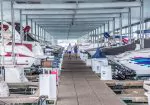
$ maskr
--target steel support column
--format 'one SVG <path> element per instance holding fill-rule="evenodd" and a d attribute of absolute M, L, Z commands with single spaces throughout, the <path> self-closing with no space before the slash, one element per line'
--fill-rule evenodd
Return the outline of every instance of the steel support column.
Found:
<path fill-rule="evenodd" d="M 108 34 L 110 31 L 110 25 L 109 27 L 110 23 L 109 25 L 110 22 L 108 20 Z"/>
<path fill-rule="evenodd" d="M 3 0 L 0 1 L 1 5 L 1 32 L 2 44 L 3 50 L 2 48 L 3 51 L 0 52 L 4 52 L 4 40 L 3 29 Z M 0 59 L 2 61 L 0 62 L 3 68 L 4 65 L 4 59 L 5 55 L 4 57 L 3 53 L 1 58 L 3 59 Z M 4 77 L 4 79 L 5 79 L 5 78 Z"/>
<path fill-rule="evenodd" d="M 122 45 L 122 15 L 121 13 L 119 19 L 120 31 L 120 45 Z"/>
<path fill-rule="evenodd" d="M 104 47 L 106 45 L 106 41 L 103 33 L 104 41 Z M 106 32 L 106 28 L 105 25 L 107 24 L 104 24 L 104 33 Z"/>
<path fill-rule="evenodd" d="M 145 48 L 144 47 L 144 30 L 143 32 L 144 28 L 144 11 L 143 4 L 143 0 L 141 0 L 140 14 L 140 41 L 141 49 Z"/>
<path fill-rule="evenodd" d="M 115 43 L 115 29 L 116 23 L 115 22 L 115 18 L 113 18 L 113 25 L 112 23 L 113 27 L 113 40 Z"/>
<path fill-rule="evenodd" d="M 42 39 L 42 28 L 40 26 L 40 43 Z"/>
<path fill-rule="evenodd" d="M 96 42 L 96 28 L 94 31 L 94 45 Z"/>
<path fill-rule="evenodd" d="M 36 33 L 37 29 L 37 26 L 35 21 L 35 28 L 34 26 L 35 34 L 34 32 L 35 36 L 35 40 L 37 37 L 37 31 Z"/>
<path fill-rule="evenodd" d="M 92 32 L 88 33 L 90 34 L 91 43 L 92 45 Z"/>
<path fill-rule="evenodd" d="M 33 22 L 31 18 L 31 33 L 33 36 Z"/>
<path fill-rule="evenodd" d="M 93 31 L 91 31 L 91 40 L 92 38 L 91 42 L 93 45 Z"/>
<path fill-rule="evenodd" d="M 44 29 L 44 43 L 46 40 L 46 31 Z"/>
<path fill-rule="evenodd" d="M 26 15 L 26 26 L 30 25 L 28 23 L 28 15 Z M 28 32 L 24 33 L 26 34 L 25 40 L 27 41 L 27 36 Z"/>
<path fill-rule="evenodd" d="M 20 32 L 21 40 L 21 44 L 24 40 L 23 29 L 22 25 L 23 27 L 22 20 L 22 10 L 20 10 Z"/>
<path fill-rule="evenodd" d="M 26 27 L 28 24 L 28 15 L 26 15 Z"/>
<path fill-rule="evenodd" d="M 131 42 L 132 40 L 131 41 L 132 37 L 131 26 L 131 8 L 129 8 L 128 17 L 128 33 L 129 43 L 133 43 Z"/>
<path fill-rule="evenodd" d="M 40 38 L 40 29 L 38 24 L 37 27 L 38 31 L 37 29 L 38 33 L 38 37 L 37 39 L 39 42 Z"/>
<path fill-rule="evenodd" d="M 12 0 L 11 3 L 11 20 L 12 24 L 11 22 L 12 26 L 12 34 L 11 32 L 12 36 L 12 60 L 14 66 L 15 64 L 15 52 L 14 54 L 15 46 L 15 28 L 14 15 L 14 8 L 13 7 L 14 1 Z"/>
<path fill-rule="evenodd" d="M 100 28 L 100 41 L 102 47 L 102 25 Z"/>

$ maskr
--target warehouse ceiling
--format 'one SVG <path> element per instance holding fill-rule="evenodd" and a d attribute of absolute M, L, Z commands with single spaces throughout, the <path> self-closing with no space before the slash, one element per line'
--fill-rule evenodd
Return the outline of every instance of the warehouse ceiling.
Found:
<path fill-rule="evenodd" d="M 17 11 L 21 9 L 22 11 L 23 16 L 28 15 L 28 19 L 31 20 L 37 24 L 42 28 L 47 31 L 56 38 L 59 39 L 78 38 L 99 27 L 103 25 L 109 21 L 112 22 L 113 18 L 116 18 L 116 24 L 118 24 L 118 19 L 120 15 L 118 14 L 122 13 L 124 18 L 122 19 L 126 19 L 128 11 L 128 5 L 132 6 L 131 5 L 138 10 L 138 6 L 134 6 L 133 2 L 136 2 L 135 0 L 15 0 L 16 2 L 14 6 L 15 10 Z M 133 22 L 139 20 L 139 13 L 134 14 L 136 15 L 131 15 L 134 20 Z M 123 6 L 118 6 L 121 5 L 116 3 L 119 3 L 124 4 Z M 124 22 L 123 25 L 127 25 L 127 22 Z M 126 7 L 125 4 L 123 3 L 128 3 Z M 112 25 L 111 24 L 110 29 L 112 29 Z M 15 16 L 19 18 L 19 15 Z M 110 5 L 111 8 L 107 7 Z M 115 3 L 113 4 L 111 6 L 111 3 Z M 106 2 L 106 6 L 105 8 L 105 4 Z M 118 25 L 115 26 L 118 27 Z M 136 3 L 134 4 L 137 5 Z"/>

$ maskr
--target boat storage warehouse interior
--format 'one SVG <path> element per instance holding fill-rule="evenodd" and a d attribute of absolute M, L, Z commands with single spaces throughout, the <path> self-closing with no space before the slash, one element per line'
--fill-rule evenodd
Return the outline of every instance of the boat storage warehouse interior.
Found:
<path fill-rule="evenodd" d="M 150 10 L 150 0 L 0 0 L 0 105 L 150 105 Z"/>

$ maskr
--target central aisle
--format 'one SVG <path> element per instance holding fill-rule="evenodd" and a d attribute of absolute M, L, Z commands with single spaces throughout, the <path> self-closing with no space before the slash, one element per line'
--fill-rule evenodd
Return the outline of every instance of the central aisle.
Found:
<path fill-rule="evenodd" d="M 103 81 L 99 81 L 101 80 L 92 72 L 91 68 L 87 67 L 85 64 L 85 63 L 78 59 L 77 61 L 75 58 L 74 58 L 70 60 L 69 61 L 67 57 L 64 57 L 64 60 L 63 65 L 64 69 L 61 74 L 60 80 L 60 84 L 58 88 L 58 96 L 57 105 L 124 105 L 124 103 L 118 99 L 111 89 L 106 86 Z"/>

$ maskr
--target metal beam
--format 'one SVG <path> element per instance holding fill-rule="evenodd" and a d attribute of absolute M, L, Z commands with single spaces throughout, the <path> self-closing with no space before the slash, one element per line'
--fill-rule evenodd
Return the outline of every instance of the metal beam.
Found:
<path fill-rule="evenodd" d="M 53 36 L 60 37 L 62 36 L 62 38 L 65 34 L 67 37 L 67 33 L 51 33 Z M 81 34 L 83 35 L 84 33 L 73 33 L 75 34 L 70 33 L 70 36 L 75 37 L 81 37 Z"/>
<path fill-rule="evenodd" d="M 74 26 L 70 28 L 75 29 L 73 28 L 77 29 L 79 28 L 80 30 L 81 28 L 82 27 L 82 29 L 86 28 L 89 27 L 87 28 L 94 27 L 100 27 L 100 25 L 96 25 L 94 26 L 95 25 L 91 26 Z M 43 28 L 53 28 L 57 29 L 62 28 L 62 29 L 65 28 L 69 28 L 69 26 L 43 26 Z M 40 27 L 41 27 L 41 26 L 40 25 Z"/>
<path fill-rule="evenodd" d="M 78 9 L 85 9 L 100 8 L 113 8 L 128 7 L 139 7 L 141 6 L 141 2 L 136 1 L 134 2 L 118 2 L 102 3 L 79 3 L 78 5 Z M 13 5 L 14 9 L 76 9 L 76 3 L 70 3 L 54 4 L 18 4 L 16 3 Z"/>
<path fill-rule="evenodd" d="M 86 28 L 82 28 L 84 29 L 78 28 L 71 28 L 70 30 L 78 31 L 79 30 L 83 31 L 86 30 L 91 30 L 97 28 L 95 27 L 90 27 L 92 28 L 88 27 Z M 54 28 L 50 27 L 46 27 L 43 29 L 56 30 L 56 31 L 63 30 L 61 31 L 69 30 L 69 28 Z"/>
<path fill-rule="evenodd" d="M 72 30 L 73 32 L 76 31 L 81 31 L 82 32 L 92 30 L 96 28 L 94 27 L 90 28 L 86 28 L 82 29 L 82 30 L 78 28 L 79 29 L 70 29 L 70 33 Z M 65 32 L 69 30 L 69 28 L 64 29 L 58 28 L 60 29 L 52 28 L 43 28 L 46 30 L 53 30 L 54 31 L 55 29 L 55 33 L 57 30 L 58 32 L 61 31 Z"/>
<path fill-rule="evenodd" d="M 37 23 L 41 26 L 70 26 L 70 23 L 46 23 L 48 24 L 42 23 Z M 94 23 L 90 22 L 92 23 L 75 23 L 71 25 L 73 26 L 77 26 L 81 25 L 79 26 L 83 25 L 81 26 L 86 25 L 92 25 L 90 26 L 95 25 L 100 25 L 106 23 L 104 22 L 97 22 L 99 23 L 93 22 Z"/>
<path fill-rule="evenodd" d="M 68 28 L 56 28 L 48 27 L 44 27 L 44 29 L 56 30 L 57 31 L 61 30 L 64 31 L 69 30 L 69 29 L 74 31 L 78 31 L 81 30 L 81 31 L 87 30 L 91 30 L 97 28 L 95 27 L 87 27 L 82 29 L 82 30 L 80 29 L 82 28 L 70 28 L 72 29 Z"/>
<path fill-rule="evenodd" d="M 128 13 L 128 9 L 102 9 L 98 10 L 100 9 L 96 10 L 98 9 L 94 10 L 95 9 L 91 10 L 78 10 L 77 9 L 76 14 L 106 14 L 110 13 L 108 14 L 119 13 Z M 25 15 L 27 14 L 30 15 L 35 15 L 40 14 L 38 15 L 50 14 L 54 14 L 52 15 L 59 14 L 74 14 L 74 11 L 72 10 L 43 10 L 45 11 L 41 10 L 25 10 L 21 13 Z"/>
<path fill-rule="evenodd" d="M 33 21 L 40 22 L 40 21 L 44 22 L 42 21 L 46 22 L 59 21 L 65 21 L 63 22 L 71 21 L 71 19 L 63 18 L 54 18 L 48 19 L 42 18 L 40 19 L 36 18 L 38 19 L 33 19 Z M 85 21 L 109 21 L 107 20 L 111 21 L 114 19 L 112 18 L 90 18 L 86 19 L 80 18 L 81 19 L 76 19 L 73 21 L 80 21 L 78 22 Z"/>
<path fill-rule="evenodd" d="M 60 26 L 64 26 L 62 25 L 67 26 L 69 25 L 70 26 L 69 22 L 68 24 L 62 23 L 61 24 L 59 23 L 54 24 L 50 23 L 46 23 L 48 24 L 37 24 L 41 26 L 47 26 L 45 25 L 49 26 L 47 25 L 52 26 L 57 26 L 55 25 Z M 95 25 L 99 25 L 99 26 L 105 23 L 95 23 L 91 24 L 93 23 L 89 23 L 87 24 L 74 24 L 74 26 L 78 26 L 81 25 L 79 26 L 91 25 L 89 26 Z"/>
<path fill-rule="evenodd" d="M 100 25 L 105 23 L 81 23 L 79 24 L 75 24 L 72 26 L 86 26 L 84 25 L 89 26 L 102 26 Z M 41 26 L 51 26 L 55 27 L 60 26 L 70 26 L 70 24 L 38 24 Z"/>
<path fill-rule="evenodd" d="M 30 19 L 35 19 L 33 18 L 38 19 L 42 18 L 46 19 L 49 18 L 47 19 L 56 18 L 61 18 L 59 19 L 64 18 L 72 19 L 73 17 L 72 15 L 28 15 L 29 20 Z M 88 15 L 76 15 L 74 18 L 76 19 L 81 18 L 88 18 L 86 19 L 91 18 L 108 18 L 119 17 L 119 14 L 110 14 L 112 15 L 108 14 L 105 14 L 101 15 L 103 14 L 97 15 L 90 15 L 86 14 Z"/>
<path fill-rule="evenodd" d="M 79 21 L 74 21 L 79 24 L 80 22 L 80 24 L 87 23 L 103 23 L 107 22 L 106 18 L 105 20 L 95 19 L 91 20 L 93 19 L 87 19 Z M 34 22 L 41 23 L 70 23 L 72 21 L 36 21 Z M 108 20 L 109 20 L 109 19 L 108 18 Z M 97 20 L 97 21 L 96 22 L 96 20 Z"/>
<path fill-rule="evenodd" d="M 57 31 L 51 31 L 53 30 L 46 29 L 46 31 L 52 34 L 56 33 L 59 34 L 64 33 L 68 33 L 68 31 L 59 31 L 55 32 Z M 86 33 L 88 32 L 79 31 L 75 31 L 73 32 L 72 30 L 71 34 L 77 34 L 75 33 L 79 34 L 82 33 Z"/>

